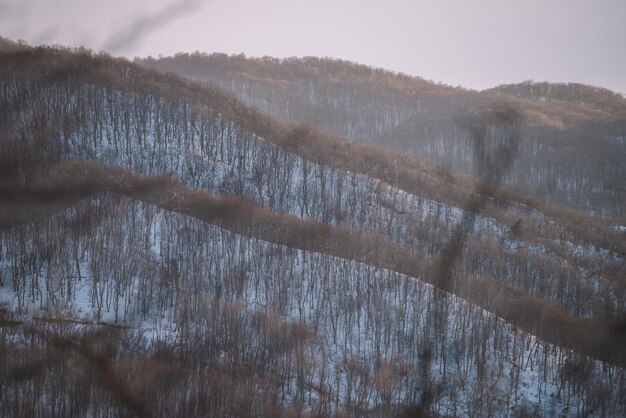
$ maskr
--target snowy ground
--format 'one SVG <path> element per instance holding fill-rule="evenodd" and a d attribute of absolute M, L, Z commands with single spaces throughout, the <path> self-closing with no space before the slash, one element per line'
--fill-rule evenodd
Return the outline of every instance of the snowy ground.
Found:
<path fill-rule="evenodd" d="M 129 200 L 103 196 L 45 220 L 9 231 L 2 235 L 2 286 L 0 304 L 16 318 L 57 315 L 88 321 L 122 324 L 141 329 L 150 340 L 175 340 L 183 327 L 181 309 L 218 298 L 224 302 L 240 304 L 246 315 L 268 314 L 285 323 L 303 323 L 312 336 L 305 352 L 311 361 L 304 392 L 308 408 L 316 411 L 320 388 L 332 388 L 337 392 L 334 409 L 357 403 L 373 408 L 386 403 L 397 404 L 419 401 L 425 382 L 442 387 L 442 395 L 436 399 L 435 412 L 456 415 L 483 414 L 510 415 L 522 409 L 546 416 L 575 416 L 600 414 L 592 409 L 599 389 L 611 391 L 613 406 L 602 414 L 617 416 L 622 403 L 618 398 L 623 371 L 582 357 L 518 331 L 500 319 L 453 296 L 443 294 L 421 280 L 347 260 L 292 249 L 253 239 L 245 238 L 197 220 Z M 114 198 L 114 210 L 102 215 L 86 234 L 72 235 L 66 228 L 91 206 L 109 205 Z M 571 381 L 563 376 L 564 365 L 574 361 L 590 365 L 583 382 Z M 294 375 L 283 400 L 287 403 L 297 396 L 303 384 Z M 49 238 L 55 244 L 44 253 L 36 241 Z M 50 237 L 69 237 L 61 242 Z M 231 354 L 225 346 L 223 356 Z"/>

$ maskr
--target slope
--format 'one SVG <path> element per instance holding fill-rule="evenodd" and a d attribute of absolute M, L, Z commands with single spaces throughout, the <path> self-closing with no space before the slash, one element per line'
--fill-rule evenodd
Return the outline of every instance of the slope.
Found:
<path fill-rule="evenodd" d="M 322 223 L 359 229 L 366 233 L 385 236 L 391 242 L 424 259 L 421 269 L 454 262 L 445 246 L 460 228 L 469 244 L 462 254 L 454 275 L 438 285 L 450 290 L 470 294 L 488 309 L 495 299 L 510 309 L 509 316 L 532 326 L 528 331 L 539 332 L 544 325 L 543 314 L 554 310 L 608 324 L 602 327 L 584 326 L 585 332 L 573 332 L 567 327 L 561 327 L 569 338 L 582 339 L 586 351 L 599 357 L 618 352 L 618 344 L 602 342 L 615 338 L 610 330 L 614 321 L 619 321 L 624 311 L 623 241 L 620 233 L 596 221 L 544 206 L 534 205 L 548 215 L 539 214 L 522 202 L 510 201 L 517 196 L 482 186 L 480 196 L 462 187 L 463 183 L 423 168 L 414 161 L 316 132 L 285 128 L 252 111 L 215 90 L 200 90 L 177 80 L 146 72 L 124 62 L 62 51 L 42 49 L 20 53 L 19 77 L 9 68 L 14 83 L 6 86 L 5 106 L 15 111 L 6 113 L 6 139 L 7 173 L 22 178 L 46 169 L 46 165 L 63 158 L 96 159 L 104 163 L 121 165 L 145 174 L 166 174 L 215 193 L 245 196 L 275 211 L 312 218 Z M 519 301 L 535 299 L 537 308 L 528 322 L 520 312 L 523 304 L 510 303 L 510 296 Z M 550 314 L 549 336 L 563 324 L 561 314 Z M 24 91 L 37 91 L 41 96 L 15 108 Z M 515 224 L 524 226 L 510 238 L 510 229 Z M 257 136 L 266 133 L 276 146 Z M 480 292 L 468 283 L 482 283 Z M 391 185 L 369 177 L 388 179 Z M 406 191 L 396 189 L 393 185 L 404 186 Z"/>
<path fill-rule="evenodd" d="M 283 121 L 300 123 L 307 122 L 322 129 L 362 141 L 405 151 L 456 172 L 470 174 L 476 171 L 471 129 L 466 122 L 466 115 L 475 109 L 507 101 L 519 108 L 526 119 L 517 160 L 502 181 L 509 187 L 548 202 L 563 204 L 597 215 L 620 219 L 624 217 L 623 179 L 626 175 L 622 161 L 626 152 L 622 138 L 626 130 L 626 107 L 619 95 L 588 86 L 566 85 L 551 85 L 552 97 L 567 99 L 547 102 L 540 96 L 520 93 L 521 88 L 505 87 L 479 92 L 437 84 L 421 79 L 343 61 L 310 57 L 280 60 L 267 57 L 259 59 L 219 54 L 179 54 L 173 57 L 137 61 L 143 66 L 177 74 L 192 80 L 218 85 L 246 102 Z"/>
<path fill-rule="evenodd" d="M 615 331 L 624 310 L 623 235 L 605 223 L 487 185 L 474 186 L 472 179 L 452 177 L 398 154 L 331 136 L 312 129 L 285 126 L 250 109 L 224 93 L 144 70 L 126 62 L 84 52 L 41 48 L 21 51 L 2 59 L 2 137 L 3 203 L 15 198 L 37 216 L 49 215 L 48 198 L 66 194 L 71 201 L 100 190 L 120 193 L 219 225 L 240 234 L 309 252 L 316 252 L 427 280 L 486 308 L 528 331 L 596 357 L 620 363 L 620 333 Z M 41 239 L 22 255 L 42 251 L 43 257 L 20 259 L 11 265 L 38 266 L 35 278 L 60 280 L 45 290 L 65 289 L 76 275 L 71 258 L 52 270 L 40 270 L 49 261 L 57 233 L 46 234 L 45 227 L 34 235 Z M 454 242 L 459 223 L 468 243 L 458 257 L 451 284 L 439 282 L 439 266 L 446 264 L 447 242 Z M 125 306 L 133 301 L 126 296 L 117 297 L 131 282 L 139 267 L 133 264 L 118 273 L 102 303 Z M 44 288 L 13 275 L 25 302 L 27 293 L 40 305 Z M 150 270 L 142 283 L 155 291 L 178 285 L 173 278 L 154 283 L 155 270 Z M 118 263 L 111 250 L 117 245 L 109 245 L 99 259 L 113 270 Z M 116 226 L 122 232 L 131 234 L 134 215 L 127 225 L 121 217 Z M 177 266 L 193 250 L 182 252 L 169 270 L 188 270 Z M 26 198 L 33 190 L 45 207 L 39 208 Z M 223 286 L 237 286 L 238 278 L 229 274 Z M 9 239 L 5 247 L 15 252 L 20 247 Z M 435 323 L 443 317 L 432 313 L 423 314 Z M 569 377 L 564 355 L 557 362 Z M 22 212 L 13 217 L 17 223 L 28 221 Z M 299 283 L 291 275 L 285 291 Z M 217 199 L 206 191 L 236 197 Z M 337 274 L 337 280 L 354 279 L 352 275 Z M 128 252 L 150 241 L 144 237 L 142 244 L 130 245 Z M 114 207 L 103 206 L 101 213 L 115 212 Z M 68 160 L 96 159 L 102 164 Z M 212 233 L 203 231 L 197 239 L 206 239 Z M 579 412 L 591 407 L 577 402 Z M 324 320 L 333 322 L 333 314 L 323 315 Z M 140 256 L 126 253 L 128 261 Z M 161 304 L 174 303 L 165 296 Z M 28 248 L 29 240 L 17 240 Z M 392 404 L 403 403 L 392 396 Z M 152 309 L 149 301 L 143 309 Z"/>
<path fill-rule="evenodd" d="M 74 349 L 82 357 L 91 350 L 114 358 L 116 379 L 127 379 L 126 396 L 135 401 L 135 410 L 171 414 L 271 416 L 277 413 L 307 413 L 387 416 L 405 405 L 416 405 L 438 415 L 506 415 L 518 413 L 619 416 L 623 370 L 540 341 L 488 313 L 422 282 L 418 279 L 335 256 L 300 250 L 242 236 L 203 222 L 108 192 L 97 194 L 44 219 L 14 227 L 0 234 L 3 285 L 1 298 L 12 314 L 11 328 L 2 327 L 11 362 L 2 377 L 10 382 L 2 411 L 10 415 L 13 393 L 26 402 L 33 415 L 53 416 L 56 408 L 67 415 L 99 414 L 113 407 L 124 408 L 124 402 L 110 398 L 97 386 L 98 378 L 72 371 L 73 357 L 43 363 L 51 366 L 29 365 L 31 358 L 58 351 L 59 341 L 69 338 L 86 342 Z M 162 179 L 149 180 L 116 169 L 106 186 L 167 205 L 174 199 L 180 212 L 189 211 L 185 192 Z M 203 217 L 229 229 L 240 229 L 245 220 L 236 212 L 205 204 Z M 45 383 L 43 392 L 32 391 L 26 383 L 14 383 L 11 367 L 34 367 Z M 147 366 L 176 377 L 174 381 L 144 387 Z M 53 324 L 34 336 L 18 322 L 35 316 Z M 82 389 L 53 396 L 60 379 L 84 383 Z M 123 325 L 112 335 L 94 336 L 91 323 Z M 208 405 L 189 401 L 189 393 L 211 400 Z M 73 181 L 88 180 L 81 190 L 98 189 L 93 181 L 72 176 Z M 57 178 L 52 182 L 58 187 L 68 180 Z M 36 340 L 38 348 L 23 350 Z M 38 401 L 50 395 L 55 402 Z M 198 377 L 205 383 L 196 388 Z"/>

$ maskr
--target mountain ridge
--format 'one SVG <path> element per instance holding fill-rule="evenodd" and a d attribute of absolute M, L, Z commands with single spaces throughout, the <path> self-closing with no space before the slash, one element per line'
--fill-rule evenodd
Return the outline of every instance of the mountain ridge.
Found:
<path fill-rule="evenodd" d="M 504 86 L 480 92 L 439 85 L 421 79 L 338 60 L 313 58 L 284 60 L 195 53 L 157 59 L 150 58 L 135 61 L 146 67 L 174 73 L 191 80 L 220 86 L 248 104 L 282 121 L 294 123 L 308 123 L 320 129 L 366 143 L 370 143 L 407 153 L 456 173 L 475 175 L 471 134 L 464 122 L 470 112 L 506 103 L 518 109 L 524 118 L 524 126 L 517 160 L 503 180 L 507 187 L 542 200 L 584 210 L 591 214 L 620 219 L 624 217 L 623 204 L 626 198 L 619 183 L 626 174 L 621 159 L 626 153 L 624 142 L 619 140 L 626 131 L 626 108 L 619 96 L 609 95 L 617 104 L 595 106 L 583 105 L 574 102 L 537 100 L 506 93 Z M 606 91 L 585 86 L 582 90 L 594 93 Z M 561 86 L 555 83 L 554 90 L 566 90 L 569 85 Z"/>
<path fill-rule="evenodd" d="M 23 389 L 30 399 L 40 399 L 27 385 L 39 376 L 57 388 L 57 376 L 70 376 L 75 383 L 84 378 L 71 367 L 85 361 L 118 378 L 124 388 L 121 398 L 137 404 L 191 415 L 207 410 L 189 400 L 189 393 L 199 393 L 223 415 L 273 416 L 281 408 L 325 416 L 334 413 L 389 416 L 408 408 L 445 416 L 463 413 L 506 415 L 533 410 L 545 413 L 617 415 L 623 405 L 617 394 L 622 367 L 625 236 L 611 222 L 511 192 L 498 181 L 513 157 L 519 119 L 508 107 L 485 106 L 464 116 L 467 132 L 474 133 L 483 170 L 478 178 L 450 173 L 401 152 L 358 142 L 307 125 L 282 123 L 245 104 L 230 93 L 87 50 L 25 47 L 3 54 L 0 64 L 0 217 L 0 301 L 8 336 L 17 371 L 0 369 L 0 381 Z M 150 370 L 150 364 L 162 364 L 184 377 L 176 386 L 141 386 L 152 377 L 123 368 L 123 363 Z M 66 350 L 72 337 L 70 360 L 50 361 L 49 371 L 28 363 L 21 351 L 30 344 L 35 359 Z M 136 327 L 95 332 L 79 315 L 112 324 L 134 323 Z M 89 386 L 85 386 L 104 405 L 120 405 Z M 32 309 L 36 317 L 55 318 L 49 323 L 27 318 Z M 25 369 L 27 378 L 18 385 L 12 379 Z M 45 329 L 29 338 L 28 326 Z M 410 277 L 427 280 L 448 294 Z M 41 339 L 42 352 L 29 339 Z M 516 326 L 547 339 L 523 333 Z"/>

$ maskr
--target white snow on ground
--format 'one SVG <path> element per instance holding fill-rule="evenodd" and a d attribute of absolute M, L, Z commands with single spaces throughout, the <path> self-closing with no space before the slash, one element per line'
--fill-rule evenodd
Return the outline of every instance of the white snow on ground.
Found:
<path fill-rule="evenodd" d="M 442 396 L 436 400 L 435 411 L 441 414 L 467 415 L 475 412 L 481 398 L 481 408 L 494 408 L 501 415 L 511 415 L 522 408 L 546 416 L 578 416 L 590 410 L 597 387 L 619 390 L 610 383 L 623 374 L 622 369 L 607 374 L 607 366 L 538 340 L 515 329 L 500 319 L 453 296 L 443 294 L 421 280 L 347 260 L 296 250 L 254 239 L 249 239 L 187 217 L 123 198 L 110 214 L 104 214 L 88 235 L 57 242 L 50 263 L 42 261 L 36 247 L 32 247 L 44 225 L 51 237 L 63 237 L 65 214 L 59 214 L 36 225 L 24 226 L 2 235 L 1 248 L 3 286 L 0 295 L 6 309 L 17 317 L 56 315 L 60 306 L 64 315 L 83 320 L 123 324 L 138 328 L 151 340 L 177 339 L 178 325 L 177 306 L 201 295 L 242 302 L 251 316 L 256 311 L 276 314 L 285 322 L 302 322 L 316 336 L 309 352 L 315 368 L 313 383 L 338 389 L 339 407 L 364 396 L 371 408 L 386 402 L 405 403 L 419 398 L 423 384 L 420 367 L 427 366 L 429 379 L 443 388 Z M 405 372 L 395 377 L 391 386 L 380 385 L 370 392 L 360 394 L 355 373 L 375 377 L 385 363 Z M 573 360 L 591 363 L 591 371 L 581 388 L 567 382 L 560 373 L 564 364 Z M 68 277 L 77 277 L 76 256 L 82 277 L 70 293 L 62 291 L 71 281 L 45 285 L 49 273 L 65 268 Z M 159 302 L 158 289 L 161 274 L 168 269 L 177 280 L 177 289 L 170 287 L 165 298 L 174 297 L 174 304 Z M 33 251 L 29 254 L 10 251 L 11 244 L 17 241 Z M 315 407 L 317 392 L 309 388 L 305 397 L 311 409 Z M 293 392 L 286 394 L 285 402 L 296 396 L 297 383 L 294 377 Z M 433 358 L 425 363 L 426 349 Z M 17 289 L 11 283 L 22 283 Z"/>
<path fill-rule="evenodd" d="M 617 225 L 613 225 L 613 227 L 616 231 L 621 232 L 626 232 L 626 225 L 619 225 L 615 224 Z"/>
<path fill-rule="evenodd" d="M 444 394 L 437 402 L 438 413 L 467 415 L 487 390 L 497 410 L 509 414 L 522 404 L 543 415 L 582 415 L 593 407 L 595 388 L 608 386 L 610 391 L 618 390 L 604 366 L 592 361 L 593 371 L 579 387 L 563 380 L 560 371 L 568 361 L 588 361 L 562 349 L 540 343 L 481 310 L 451 296 L 444 297 L 417 278 L 409 278 L 387 271 L 317 254 L 310 254 L 239 236 L 172 213 L 125 201 L 120 204 L 122 215 L 106 214 L 91 236 L 56 241 L 67 233 L 61 223 L 40 241 L 32 225 L 3 233 L 0 298 L 7 311 L 18 317 L 45 315 L 60 311 L 81 319 L 138 326 L 152 339 L 175 338 L 178 331 L 176 303 L 188 297 L 186 285 L 196 294 L 244 302 L 249 311 L 277 312 L 283 321 L 301 321 L 320 339 L 310 352 L 315 360 L 317 377 L 340 391 L 342 403 L 358 397 L 354 375 L 375 376 L 379 365 L 389 363 L 411 371 L 397 381 L 399 387 L 361 394 L 374 406 L 385 400 L 393 402 L 415 401 L 423 384 L 418 371 L 430 351 L 429 376 L 444 388 Z M 60 139 L 67 145 L 67 158 L 96 159 L 107 164 L 122 165 L 140 173 L 170 175 L 192 186 L 216 193 L 246 196 L 273 210 L 336 225 L 349 226 L 383 234 L 412 250 L 428 252 L 427 246 L 447 241 L 463 215 L 460 209 L 405 192 L 365 176 L 320 165 L 283 151 L 216 115 L 189 121 L 189 105 L 174 109 L 169 131 L 163 128 L 156 109 L 159 100 L 147 98 L 147 125 L 142 125 L 130 111 L 127 128 L 114 123 L 106 111 L 98 117 L 98 124 Z M 539 255 L 560 262 L 545 243 L 525 243 L 511 236 L 508 226 L 476 214 L 470 238 L 484 238 L 512 254 L 524 246 L 529 264 Z M 563 241 L 557 242 L 573 252 L 573 256 L 590 260 L 590 271 L 606 262 L 625 263 L 619 255 Z M 113 91 L 100 108 L 133 109 L 135 97 Z M 52 260 L 43 252 L 46 240 L 59 244 Z M 599 291 L 598 282 L 590 272 L 580 272 L 590 281 L 588 291 Z M 552 222 L 540 215 L 537 220 L 552 229 Z M 72 220 L 77 216 L 70 210 L 59 216 Z M 315 403 L 315 391 L 308 389 L 310 402 Z M 513 208 L 525 214 L 529 208 Z M 60 278 L 47 284 L 47 277 Z"/>
<path fill-rule="evenodd" d="M 286 152 L 251 132 L 238 128 L 218 114 L 206 114 L 201 118 L 189 119 L 193 111 L 188 104 L 172 110 L 175 115 L 168 130 L 164 128 L 158 109 L 162 109 L 155 98 L 148 97 L 141 105 L 148 109 L 146 123 L 139 122 L 131 111 L 128 115 L 130 128 L 126 130 L 113 122 L 109 113 L 102 114 L 94 127 L 87 122 L 84 131 L 78 130 L 64 140 L 68 145 L 68 158 L 93 158 L 108 164 L 122 165 L 140 173 L 171 175 L 193 187 L 205 189 L 215 194 L 245 196 L 270 209 L 334 225 L 350 227 L 384 235 L 411 250 L 429 257 L 440 250 L 441 244 L 451 239 L 457 224 L 463 217 L 462 209 L 419 196 L 412 195 L 375 179 L 308 161 L 293 153 Z M 554 265 L 565 265 L 574 262 L 583 268 L 568 269 L 567 286 L 560 284 L 556 277 L 547 277 L 540 275 L 541 266 L 522 266 L 531 277 L 511 283 L 510 274 L 501 274 L 498 280 L 508 281 L 510 285 L 521 286 L 533 294 L 539 290 L 530 284 L 541 280 L 545 294 L 540 295 L 550 299 L 571 300 L 581 290 L 597 293 L 604 290 L 597 275 L 599 267 L 608 263 L 625 265 L 626 259 L 611 251 L 590 249 L 568 253 L 569 261 L 541 242 L 529 242 L 517 239 L 510 232 L 510 227 L 481 214 L 473 216 L 468 241 L 481 240 L 509 259 L 522 249 L 532 265 L 539 258 Z M 511 203 L 507 210 L 516 216 L 532 216 L 532 221 L 557 235 L 560 231 L 551 220 L 524 205 Z M 135 98 L 124 93 L 116 92 L 105 98 L 119 108 L 133 107 Z M 591 303 L 599 298 L 591 298 L 578 304 L 582 310 L 571 314 L 591 315 L 596 308 Z M 580 245 L 569 242 L 574 237 L 562 236 L 558 244 L 563 247 Z M 616 301 L 618 308 L 626 303 L 623 299 Z M 604 282 L 604 286 L 615 287 L 614 283 Z"/>

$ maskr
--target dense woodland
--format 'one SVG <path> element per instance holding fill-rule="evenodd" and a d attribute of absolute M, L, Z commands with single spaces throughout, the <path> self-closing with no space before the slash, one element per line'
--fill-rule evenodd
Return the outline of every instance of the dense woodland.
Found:
<path fill-rule="evenodd" d="M 130 382 L 132 393 L 164 415 L 273 415 L 282 409 L 284 414 L 310 413 L 323 416 L 339 413 L 385 416 L 405 405 L 426 403 L 433 414 L 475 416 L 527 413 L 618 416 L 624 392 L 623 370 L 537 340 L 500 319 L 421 282 L 399 274 L 336 257 L 297 250 L 238 235 L 182 215 L 108 195 L 100 195 L 40 221 L 16 228 L 2 236 L 3 260 L 11 268 L 18 305 L 40 312 L 46 310 L 87 322 L 141 324 L 141 331 L 123 328 L 114 331 L 116 348 L 97 333 L 83 337 L 84 327 L 80 324 L 44 324 L 39 331 L 4 328 L 4 337 L 17 342 L 11 360 L 27 364 L 30 357 L 39 345 L 55 344 L 50 334 L 61 333 L 62 341 L 87 338 L 89 349 L 111 356 L 117 361 L 114 371 Z M 59 377 L 74 376 L 73 366 L 87 369 L 73 379 L 93 381 L 79 345 L 67 364 L 54 362 L 38 382 L 55 401 L 46 405 L 28 379 L 6 386 L 4 413 L 21 410 L 37 415 L 100 415 L 112 399 L 92 382 L 76 392 L 63 390 Z M 19 249 L 35 244 L 27 259 Z"/>
<path fill-rule="evenodd" d="M 473 153 L 472 177 L 455 175 L 396 151 L 354 141 L 304 125 L 288 125 L 269 118 L 215 87 L 205 87 L 91 51 L 28 47 L 7 43 L 0 62 L 0 193 L 0 294 L 2 359 L 0 401 L 3 415 L 66 416 L 156 415 L 161 416 L 388 416 L 392 415 L 477 416 L 537 415 L 620 416 L 624 409 L 626 274 L 624 231 L 611 222 L 505 190 L 534 122 L 528 110 L 514 100 L 500 107 L 487 103 L 456 119 Z M 435 97 L 459 94 L 456 89 L 337 62 L 341 77 L 369 77 L 421 85 Z M 593 108 L 601 109 L 620 98 L 599 92 Z M 566 103 L 571 97 L 560 91 L 549 99 Z M 283 61 L 259 60 L 289 70 Z M 228 64 L 230 58 L 200 57 Z M 280 107 L 280 94 L 269 102 Z M 611 188 L 597 185 L 599 195 Z M 242 67 L 249 61 L 231 58 Z M 374 80 L 372 90 L 385 84 Z"/>
<path fill-rule="evenodd" d="M 625 217 L 626 197 L 623 186 L 626 170 L 623 162 L 626 155 L 626 98 L 605 89 L 577 84 L 524 83 L 504 86 L 481 92 L 442 85 L 418 78 L 337 60 L 309 57 L 300 59 L 248 58 L 242 55 L 206 54 L 195 53 L 156 59 L 149 58 L 138 62 L 146 67 L 174 73 L 193 80 L 216 84 L 264 112 L 284 121 L 301 123 L 306 122 L 322 129 L 362 141 L 409 152 L 452 171 L 470 174 L 475 172 L 471 130 L 467 125 L 467 114 L 487 104 L 513 101 L 526 117 L 519 149 L 519 157 L 501 180 L 509 187 L 542 200 L 566 205 L 596 215 L 621 219 Z"/>

